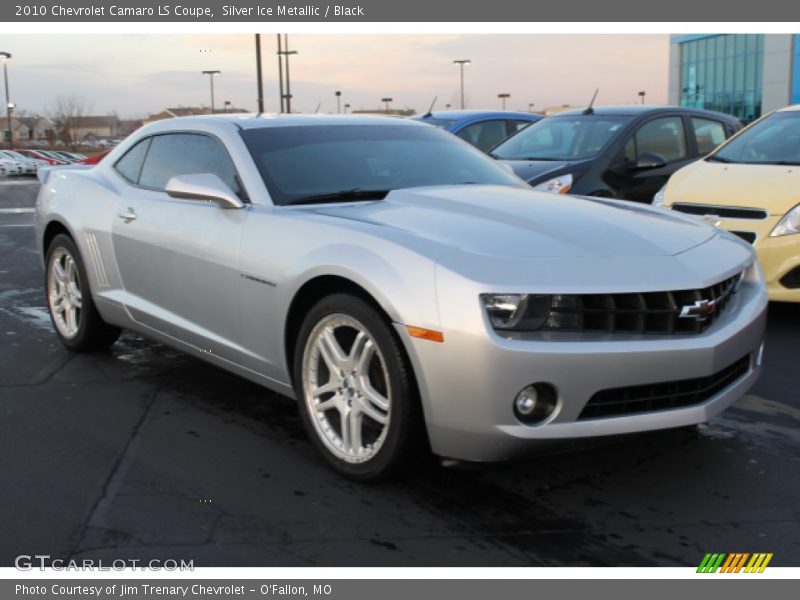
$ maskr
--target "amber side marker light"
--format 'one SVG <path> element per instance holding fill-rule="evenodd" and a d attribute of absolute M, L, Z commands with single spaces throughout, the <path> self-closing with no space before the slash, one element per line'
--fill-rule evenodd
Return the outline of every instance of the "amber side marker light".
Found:
<path fill-rule="evenodd" d="M 444 343 L 444 336 L 442 332 L 411 326 L 406 326 L 407 332 L 413 337 L 435 342 Z"/>

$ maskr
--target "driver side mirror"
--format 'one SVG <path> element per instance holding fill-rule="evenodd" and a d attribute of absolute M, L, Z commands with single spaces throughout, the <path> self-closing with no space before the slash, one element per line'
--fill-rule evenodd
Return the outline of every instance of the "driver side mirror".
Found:
<path fill-rule="evenodd" d="M 643 152 L 637 159 L 633 166 L 634 170 L 643 170 L 660 168 L 666 166 L 667 162 L 662 156 L 651 152 Z"/>
<path fill-rule="evenodd" d="M 213 202 L 222 208 L 231 209 L 239 209 L 244 207 L 244 203 L 240 200 L 225 182 L 220 179 L 217 175 L 209 173 L 202 173 L 174 176 L 168 180 L 165 190 L 169 197 L 208 202 Z"/>

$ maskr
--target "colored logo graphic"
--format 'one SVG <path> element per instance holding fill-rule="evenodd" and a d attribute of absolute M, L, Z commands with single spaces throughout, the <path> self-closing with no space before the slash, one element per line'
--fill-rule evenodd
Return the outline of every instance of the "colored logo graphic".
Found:
<path fill-rule="evenodd" d="M 737 573 L 741 572 L 746 573 L 763 573 L 766 568 L 773 557 L 773 553 L 706 553 L 697 570 L 698 573 Z"/>

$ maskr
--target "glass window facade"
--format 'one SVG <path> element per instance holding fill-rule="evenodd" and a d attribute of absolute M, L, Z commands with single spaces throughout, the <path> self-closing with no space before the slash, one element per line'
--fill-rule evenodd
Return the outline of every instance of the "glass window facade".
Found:
<path fill-rule="evenodd" d="M 761 117 L 764 44 L 764 34 L 727 34 L 699 38 L 681 43 L 681 87 L 680 102 L 681 106 L 719 111 L 733 115 L 747 121 Z"/>

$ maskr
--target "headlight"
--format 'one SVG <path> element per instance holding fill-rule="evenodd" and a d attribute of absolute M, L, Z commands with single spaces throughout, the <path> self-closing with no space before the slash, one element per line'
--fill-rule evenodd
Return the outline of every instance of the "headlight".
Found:
<path fill-rule="evenodd" d="M 657 207 L 665 207 L 665 197 L 666 183 L 654 196 L 652 200 L 652 206 Z"/>
<path fill-rule="evenodd" d="M 564 174 L 534 186 L 533 189 L 538 191 L 542 191 L 561 194 L 566 194 L 571 189 L 573 182 L 573 178 L 572 174 Z"/>
<path fill-rule="evenodd" d="M 770 237 L 775 237 L 800 233 L 800 205 L 797 205 L 783 216 L 770 234 Z"/>
<path fill-rule="evenodd" d="M 496 330 L 513 331 L 533 331 L 539 329 L 547 320 L 550 310 L 550 296 L 542 295 L 518 294 L 482 294 L 481 299 L 492 325 Z"/>

